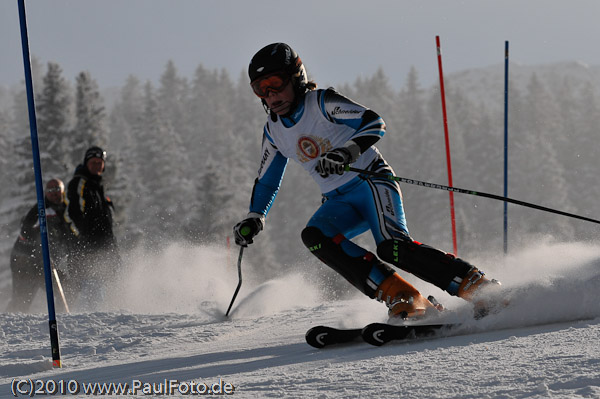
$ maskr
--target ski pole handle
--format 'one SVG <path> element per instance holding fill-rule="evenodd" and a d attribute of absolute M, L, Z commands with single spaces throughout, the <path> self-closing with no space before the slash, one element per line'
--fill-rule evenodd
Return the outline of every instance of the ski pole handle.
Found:
<path fill-rule="evenodd" d="M 240 231 L 241 235 L 245 237 L 251 234 L 251 230 L 250 227 L 246 226 L 244 226 Z"/>

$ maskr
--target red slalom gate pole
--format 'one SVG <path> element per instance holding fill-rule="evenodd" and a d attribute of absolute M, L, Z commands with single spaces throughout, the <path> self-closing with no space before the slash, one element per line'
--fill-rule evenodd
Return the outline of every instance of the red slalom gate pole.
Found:
<path fill-rule="evenodd" d="M 448 178 L 448 186 L 453 187 L 450 148 L 449 141 L 448 124 L 446 108 L 442 63 L 441 52 L 440 37 L 436 35 L 436 40 L 438 63 L 439 70 L 440 90 L 445 138 Z M 453 245 L 454 254 L 457 255 L 456 219 L 455 217 L 454 196 L 451 190 L 449 194 L 452 231 Z"/>

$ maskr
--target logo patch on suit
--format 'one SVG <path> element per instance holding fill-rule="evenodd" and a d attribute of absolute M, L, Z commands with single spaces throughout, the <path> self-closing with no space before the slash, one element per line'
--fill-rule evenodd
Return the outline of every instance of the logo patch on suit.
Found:
<path fill-rule="evenodd" d="M 299 162 L 308 162 L 319 157 L 322 152 L 331 147 L 329 140 L 322 138 L 310 136 L 301 136 L 298 140 L 296 150 Z"/>

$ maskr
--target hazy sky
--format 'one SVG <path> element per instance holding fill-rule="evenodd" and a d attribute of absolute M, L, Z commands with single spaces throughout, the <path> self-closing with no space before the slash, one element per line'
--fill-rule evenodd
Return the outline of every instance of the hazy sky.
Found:
<path fill-rule="evenodd" d="M 303 1 L 263 0 L 26 0 L 26 5 L 31 53 L 42 62 L 54 61 L 62 66 L 65 77 L 73 81 L 78 72 L 88 69 L 101 87 L 121 86 L 130 73 L 144 79 L 157 80 L 169 59 L 173 60 L 181 75 L 191 78 L 196 67 L 201 64 L 210 69 L 226 68 L 236 82 L 255 52 L 266 44 L 278 41 L 287 42 L 300 54 L 312 78 L 322 86 L 352 82 L 359 76 L 371 76 L 381 65 L 395 88 L 400 89 L 411 65 L 416 67 L 422 84 L 436 83 L 438 78 L 435 36 L 441 35 L 444 73 L 504 63 L 504 41 L 510 41 L 510 61 L 533 65 L 572 60 L 600 66 L 600 0 L 373 0 L 307 0 Z M 0 0 L 0 85 L 11 86 L 23 79 L 23 70 L 17 0 Z"/>

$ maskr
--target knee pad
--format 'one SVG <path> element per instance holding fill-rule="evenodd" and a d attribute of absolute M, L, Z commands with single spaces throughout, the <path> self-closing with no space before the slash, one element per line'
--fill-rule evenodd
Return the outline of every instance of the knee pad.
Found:
<path fill-rule="evenodd" d="M 452 255 L 424 244 L 414 241 L 407 237 L 404 239 L 394 239 L 386 240 L 380 243 L 377 248 L 377 252 L 380 258 L 404 270 L 413 274 L 421 279 L 437 286 L 443 290 L 448 290 L 453 280 L 457 277 L 462 278 L 467 275 L 473 266 L 461 259 L 457 258 Z"/>
<path fill-rule="evenodd" d="M 301 237 L 304 244 L 311 252 L 313 252 L 321 248 L 325 237 L 321 230 L 315 227 L 305 227 L 301 233 Z"/>

